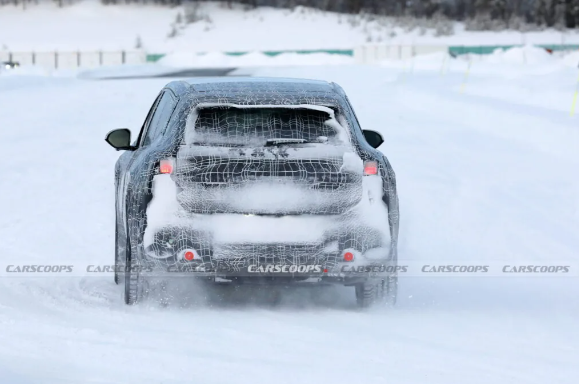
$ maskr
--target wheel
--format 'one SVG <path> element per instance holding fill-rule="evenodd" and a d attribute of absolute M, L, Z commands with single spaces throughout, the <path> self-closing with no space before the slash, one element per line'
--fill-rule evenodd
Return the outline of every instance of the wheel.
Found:
<path fill-rule="evenodd" d="M 363 283 L 357 284 L 355 287 L 356 300 L 358 307 L 363 308 L 368 308 L 372 306 L 376 302 L 378 298 L 378 294 L 381 289 L 381 282 L 377 282 L 376 280 L 370 279 Z"/>
<path fill-rule="evenodd" d="M 139 265 L 136 255 L 133 254 L 130 242 L 130 235 L 126 237 L 126 246 L 125 251 L 126 263 L 124 267 L 124 280 L 125 284 L 124 291 L 124 300 L 127 305 L 133 305 L 137 303 L 140 298 L 142 281 L 141 281 Z"/>
<path fill-rule="evenodd" d="M 381 301 L 387 306 L 391 307 L 395 306 L 397 299 L 398 284 L 398 280 L 397 275 L 392 275 L 382 280 L 382 296 Z"/>
<path fill-rule="evenodd" d="M 357 303 L 360 308 L 368 308 L 378 303 L 382 303 L 390 307 L 395 306 L 397 295 L 397 275 L 392 275 L 379 280 L 370 279 L 364 283 L 358 284 L 355 287 L 356 299 Z"/>
<path fill-rule="evenodd" d="M 127 250 L 126 255 L 127 255 L 124 276 L 125 287 L 124 292 L 124 298 L 125 304 L 130 305 L 136 304 L 139 298 L 140 279 L 138 265 L 131 256 L 131 251 Z"/>
<path fill-rule="evenodd" d="M 119 242 L 119 237 L 118 218 L 116 218 L 115 221 L 115 260 L 114 267 L 115 265 L 114 272 L 114 283 L 118 285 L 120 280 L 118 270 L 120 267 L 121 254 L 121 250 L 119 248 L 120 240 Z"/>
<path fill-rule="evenodd" d="M 379 284 L 379 301 L 383 304 L 388 307 L 394 307 L 396 303 L 397 299 L 398 285 L 398 276 L 396 272 L 393 274 L 391 274 L 381 280 Z M 397 248 L 395 244 L 393 244 L 392 252 L 394 256 L 393 257 L 393 265 L 396 266 L 397 264 Z"/>
<path fill-rule="evenodd" d="M 118 222 L 118 218 L 116 218 L 115 223 L 115 257 L 114 280 L 115 284 L 120 284 L 123 275 L 122 270 L 123 272 L 125 266 L 124 261 L 126 261 L 126 252 L 128 245 L 126 233 L 123 228 L 119 228 Z"/>

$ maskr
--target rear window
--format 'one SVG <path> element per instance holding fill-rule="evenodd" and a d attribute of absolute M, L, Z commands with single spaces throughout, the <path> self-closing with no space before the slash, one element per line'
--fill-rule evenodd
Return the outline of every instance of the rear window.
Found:
<path fill-rule="evenodd" d="M 319 110 L 304 108 L 253 108 L 215 107 L 198 109 L 194 127 L 188 126 L 188 143 L 193 144 L 231 145 L 236 146 L 250 145 L 263 146 L 268 140 L 281 139 L 292 139 L 323 143 L 342 143 L 344 129 L 335 120 L 333 110 Z"/>

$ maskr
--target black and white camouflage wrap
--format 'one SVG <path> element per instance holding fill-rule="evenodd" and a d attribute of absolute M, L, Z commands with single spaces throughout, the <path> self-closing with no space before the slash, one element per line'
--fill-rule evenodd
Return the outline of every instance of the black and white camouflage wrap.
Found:
<path fill-rule="evenodd" d="M 200 80 L 190 82 L 172 82 L 163 90 L 174 96 L 174 109 L 167 125 L 152 143 L 120 157 L 116 167 L 118 264 L 145 265 L 151 270 L 189 271 L 207 276 L 243 276 L 251 266 L 274 264 L 323 266 L 322 270 L 308 271 L 320 278 L 338 277 L 344 250 L 351 250 L 357 254 L 356 263 L 395 264 L 399 219 L 395 174 L 385 156 L 366 142 L 356 117 L 344 92 L 338 85 L 319 81 L 295 81 L 282 79 L 220 80 Z M 378 175 L 364 177 L 363 166 L 365 160 L 378 161 Z M 172 174 L 159 174 L 159 162 L 169 158 L 174 166 Z M 195 249 L 196 260 L 184 260 L 182 252 L 186 249 Z M 308 141 L 304 144 L 283 145 L 284 139 Z M 281 145 L 264 146 L 266 139 L 280 139 Z"/>

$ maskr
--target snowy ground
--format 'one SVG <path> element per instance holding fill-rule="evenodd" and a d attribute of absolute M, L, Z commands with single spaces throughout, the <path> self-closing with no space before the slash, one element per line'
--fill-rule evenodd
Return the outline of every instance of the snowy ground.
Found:
<path fill-rule="evenodd" d="M 513 31 L 495 32 L 466 32 L 462 24 L 454 23 L 454 35 L 437 37 L 433 29 L 426 29 L 423 34 L 418 28 L 407 30 L 389 20 L 385 22 L 298 7 L 294 11 L 261 7 L 253 10 L 243 11 L 241 6 L 235 5 L 230 9 L 216 3 L 204 3 L 197 14 L 203 20 L 187 25 L 176 26 L 177 36 L 169 38 L 178 14 L 184 12 L 182 7 L 169 7 L 130 5 L 104 6 L 97 0 L 84 0 L 58 10 L 55 3 L 48 2 L 38 5 L 29 4 L 25 10 L 20 6 L 7 5 L 0 8 L 0 50 L 23 51 L 78 51 L 134 49 L 139 35 L 144 50 L 154 53 L 233 51 L 352 48 L 368 42 L 378 42 L 409 45 L 415 44 L 485 45 L 508 44 L 579 44 L 579 35 L 577 31 L 560 32 L 553 30 L 523 33 Z"/>
<path fill-rule="evenodd" d="M 401 277 L 399 303 L 394 310 L 355 311 L 353 290 L 335 289 L 316 301 L 305 292 L 286 293 L 280 306 L 272 309 L 246 292 L 211 306 L 184 299 L 164 309 L 153 301 L 138 307 L 123 306 L 120 291 L 110 277 L 6 277 L 6 264 L 109 264 L 113 262 L 113 163 L 119 155 L 102 140 L 106 132 L 116 127 L 130 127 L 135 134 L 164 79 L 96 81 L 69 77 L 0 76 L 0 150 L 6 162 L 1 173 L 2 198 L 0 264 L 0 375 L 12 383 L 191 383 L 485 383 L 576 383 L 579 376 L 579 278 L 559 275 L 484 277 Z M 543 263 L 569 265 L 575 273 L 579 267 L 579 115 L 568 116 L 578 69 L 546 62 L 511 64 L 474 62 L 462 93 L 467 61 L 449 61 L 442 72 L 440 60 L 371 67 L 348 66 L 253 69 L 253 75 L 325 78 L 340 83 L 350 96 L 363 127 L 380 131 L 387 139 L 383 147 L 397 173 L 401 207 L 401 262 L 538 264 Z M 183 294 L 190 299 L 198 294 L 194 289 Z"/>

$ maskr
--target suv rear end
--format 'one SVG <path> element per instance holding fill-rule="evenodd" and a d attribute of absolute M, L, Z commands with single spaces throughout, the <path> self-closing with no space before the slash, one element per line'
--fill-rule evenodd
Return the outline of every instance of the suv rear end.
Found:
<path fill-rule="evenodd" d="M 178 147 L 171 156 L 161 159 L 152 182 L 152 198 L 147 207 L 147 223 L 143 240 L 146 258 L 174 273 L 188 273 L 239 282 L 282 283 L 330 282 L 348 284 L 358 284 L 375 275 L 385 274 L 395 264 L 389 221 L 389 212 L 383 198 L 385 188 L 379 161 L 363 154 L 352 132 L 353 124 L 334 107 L 311 104 L 279 105 L 248 105 L 221 103 L 199 103 L 188 113 Z"/>

